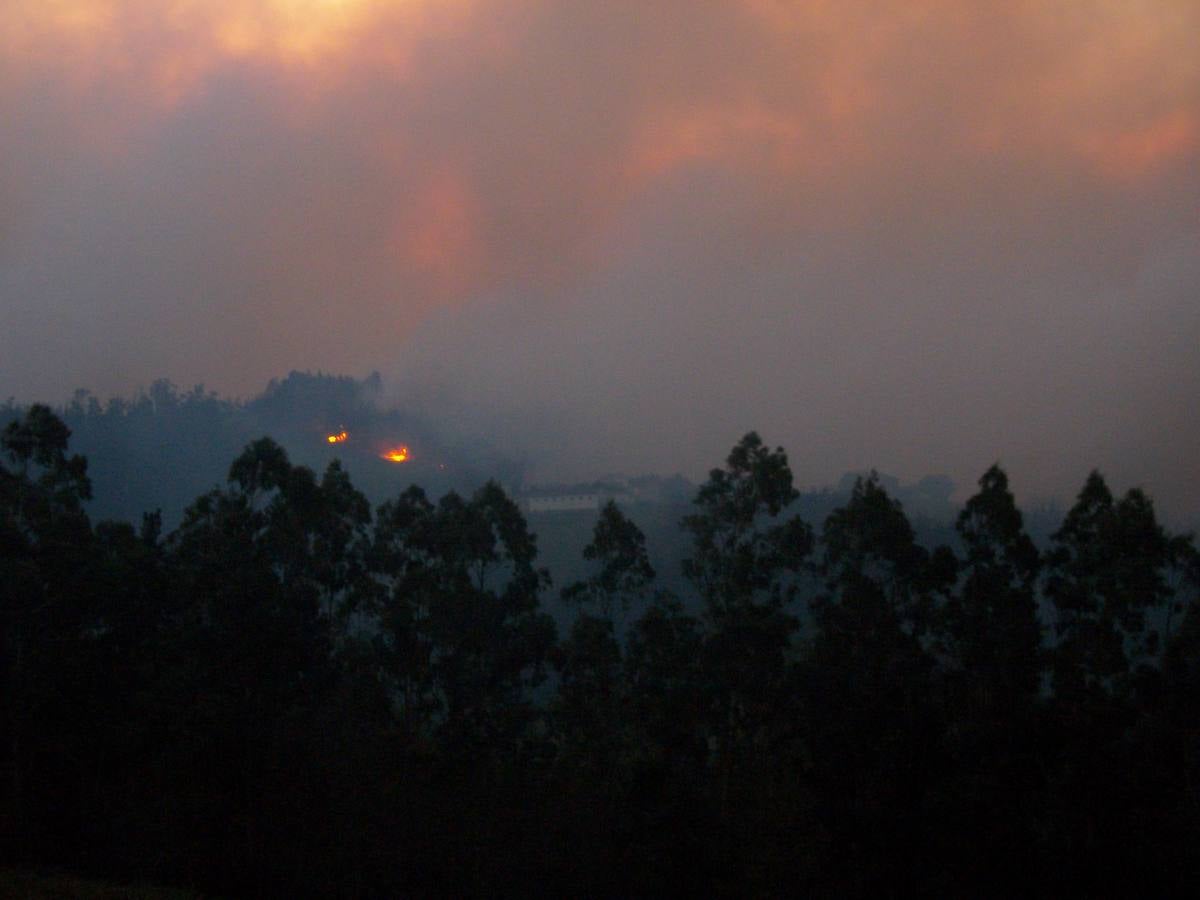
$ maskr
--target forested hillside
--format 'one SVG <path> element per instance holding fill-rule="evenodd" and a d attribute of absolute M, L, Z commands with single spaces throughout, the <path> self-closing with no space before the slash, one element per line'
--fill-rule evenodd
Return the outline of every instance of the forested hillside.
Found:
<path fill-rule="evenodd" d="M 339 459 L 367 495 L 386 499 L 416 480 L 437 496 L 452 488 L 469 492 L 493 477 L 509 485 L 521 483 L 523 464 L 451 422 L 439 422 L 417 412 L 394 409 L 384 403 L 378 374 L 362 379 L 319 373 L 293 371 L 284 379 L 272 379 L 261 393 L 245 399 L 223 398 L 199 385 L 184 391 L 162 378 L 130 398 L 114 397 L 104 401 L 84 389 L 56 413 L 72 431 L 74 447 L 90 459 L 93 494 L 86 506 L 92 517 L 138 521 L 144 512 L 160 509 L 168 528 L 177 526 L 189 501 L 223 482 L 230 459 L 254 438 L 268 433 L 298 462 L 321 471 L 332 459 Z M 27 408 L 11 399 L 0 407 L 0 426 L 23 416 Z M 401 445 L 410 451 L 401 467 L 383 457 L 386 452 Z"/>
<path fill-rule="evenodd" d="M 47 407 L 33 406 L 3 431 L 0 461 L 0 864 L 177 885 L 226 896 L 829 894 L 846 895 L 1183 894 L 1200 874 L 1194 847 L 1200 832 L 1200 567 L 1192 538 L 1166 532 L 1142 491 L 1115 495 L 1094 471 L 1043 551 L 1030 538 L 1001 468 L 988 468 L 955 522 L 954 546 L 922 547 L 904 508 L 876 477 L 863 477 L 815 529 L 794 511 L 798 495 L 786 454 L 748 433 L 704 483 L 679 525 L 688 549 L 679 590 L 664 589 L 641 529 L 615 504 L 604 507 L 580 553 L 585 578 L 551 585 L 526 518 L 497 482 L 439 496 L 409 487 L 375 508 L 337 460 L 317 470 L 295 463 L 276 440 L 257 436 L 234 455 L 224 484 L 193 498 L 170 530 L 155 513 L 135 522 L 93 521 L 84 509 L 99 473 L 71 449 L 69 427 Z M 560 629 L 545 609 L 557 597 L 574 610 Z"/>

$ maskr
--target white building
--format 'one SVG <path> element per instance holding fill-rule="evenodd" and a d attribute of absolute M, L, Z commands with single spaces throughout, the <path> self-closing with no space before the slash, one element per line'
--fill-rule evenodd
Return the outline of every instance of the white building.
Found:
<path fill-rule="evenodd" d="M 597 492 L 585 492 L 581 493 L 556 493 L 525 497 L 528 512 L 533 513 L 559 511 L 599 510 L 603 501 L 603 496 Z"/>

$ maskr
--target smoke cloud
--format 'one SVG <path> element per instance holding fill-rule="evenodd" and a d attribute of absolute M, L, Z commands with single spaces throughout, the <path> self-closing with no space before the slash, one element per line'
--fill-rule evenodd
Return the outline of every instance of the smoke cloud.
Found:
<path fill-rule="evenodd" d="M 878 466 L 907 478 L 944 471 L 965 487 L 997 458 L 1026 498 L 1070 496 L 1095 465 L 1120 488 L 1140 483 L 1176 515 L 1200 510 L 1196 401 L 1200 386 L 1200 10 L 1192 0 L 987 3 L 968 0 L 647 2 L 554 0 L 9 0 L 0 12 L 0 393 L 56 401 L 80 386 L 123 393 L 161 376 L 245 396 L 292 368 L 386 374 L 397 401 L 438 409 L 527 453 L 547 478 L 654 469 L 701 474 L 748 428 L 787 448 L 802 484 L 826 484 L 846 469 Z"/>

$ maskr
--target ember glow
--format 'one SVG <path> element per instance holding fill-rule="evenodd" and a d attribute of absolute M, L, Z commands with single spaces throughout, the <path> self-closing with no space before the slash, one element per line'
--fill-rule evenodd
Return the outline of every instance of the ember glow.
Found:
<path fill-rule="evenodd" d="M 345 430 L 339 431 L 341 432 L 329 434 L 326 439 L 329 444 L 336 444 L 346 442 L 348 439 L 348 434 Z"/>
<path fill-rule="evenodd" d="M 409 458 L 409 451 L 406 445 L 402 445 L 389 449 L 380 454 L 380 458 L 396 463 L 405 463 Z"/>

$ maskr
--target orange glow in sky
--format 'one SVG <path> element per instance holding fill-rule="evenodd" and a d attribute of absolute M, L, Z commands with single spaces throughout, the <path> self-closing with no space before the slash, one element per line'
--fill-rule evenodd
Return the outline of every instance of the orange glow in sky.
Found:
<path fill-rule="evenodd" d="M 248 104 L 248 133 L 224 146 L 219 115 L 203 132 L 227 158 L 214 170 L 237 174 L 256 141 L 255 122 L 268 121 L 299 146 L 318 140 L 336 145 L 309 165 L 293 184 L 313 184 L 297 214 L 269 218 L 249 255 L 281 271 L 312 252 L 301 237 L 310 223 L 329 226 L 346 245 L 320 241 L 359 272 L 363 256 L 377 261 L 373 279 L 404 287 L 401 303 L 372 311 L 407 329 L 434 308 L 526 280 L 546 279 L 590 254 L 613 218 L 657 185 L 693 172 L 724 174 L 788 207 L 808 203 L 814 183 L 850 194 L 838 207 L 873 214 L 872 184 L 889 191 L 899 173 L 963 178 L 962 169 L 997 167 L 1031 180 L 1080 172 L 1121 187 L 1190 165 L 1200 153 L 1200 54 L 1194 52 L 1200 7 L 1194 0 L 1064 4 L 1056 0 L 981 5 L 967 0 L 788 2 L 781 0 L 729 0 L 650 14 L 640 2 L 613 0 L 582 26 L 575 12 L 532 0 L 157 0 L 11 0 L 0 5 L 0 94 L 50 90 L 71 145 L 120 166 L 138 167 L 156 139 L 217 103 Z"/>

